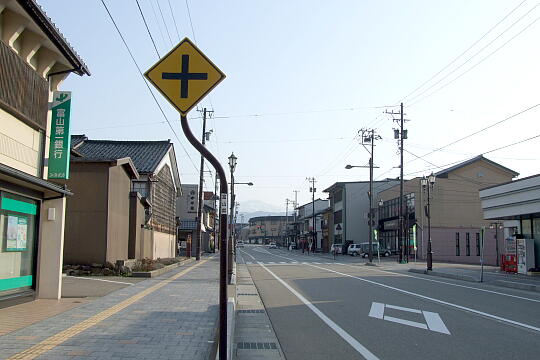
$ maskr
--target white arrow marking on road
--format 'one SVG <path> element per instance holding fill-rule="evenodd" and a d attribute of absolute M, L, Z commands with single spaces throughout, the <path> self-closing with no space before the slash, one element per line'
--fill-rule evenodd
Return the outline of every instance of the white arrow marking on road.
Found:
<path fill-rule="evenodd" d="M 369 314 L 370 317 L 372 317 L 406 325 L 441 333 L 451 335 L 438 313 L 419 310 L 375 302 L 373 302 Z M 385 308 L 388 308 L 412 313 L 423 314 L 426 323 L 415 322 L 386 315 L 384 313 Z"/>
<path fill-rule="evenodd" d="M 324 322 L 331 328 L 348 343 L 367 360 L 379 360 L 379 358 L 377 357 L 361 344 L 354 338 L 328 317 L 304 297 L 288 284 L 265 266 L 262 262 L 258 262 L 258 264 L 271 274 L 273 277 L 290 291 L 299 299 L 311 310 Z"/>

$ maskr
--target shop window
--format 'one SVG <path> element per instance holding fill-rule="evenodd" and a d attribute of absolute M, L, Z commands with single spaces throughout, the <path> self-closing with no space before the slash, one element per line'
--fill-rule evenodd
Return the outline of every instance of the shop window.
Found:
<path fill-rule="evenodd" d="M 480 256 L 481 255 L 480 238 L 480 233 L 476 233 L 476 256 Z"/>
<path fill-rule="evenodd" d="M 34 200 L 21 196 L 1 191 L 0 201 L 0 296 L 18 292 L 24 290 L 31 289 L 34 283 L 34 277 L 35 271 L 34 267 L 35 261 L 37 234 L 36 227 L 38 211 L 38 202 Z"/>
<path fill-rule="evenodd" d="M 459 233 L 456 233 L 456 256 L 460 256 L 460 238 Z"/>
<path fill-rule="evenodd" d="M 468 233 L 466 233 L 466 256 L 470 256 L 470 234 Z"/>

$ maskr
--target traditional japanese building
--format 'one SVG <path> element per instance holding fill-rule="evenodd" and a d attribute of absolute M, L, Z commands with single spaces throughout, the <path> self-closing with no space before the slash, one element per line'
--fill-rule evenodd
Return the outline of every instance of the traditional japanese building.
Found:
<path fill-rule="evenodd" d="M 69 120 L 64 107 L 58 112 L 49 109 L 49 103 L 62 102 L 69 96 L 65 93 L 57 99 L 54 95 L 64 79 L 72 73 L 79 75 L 90 75 L 88 68 L 39 5 L 33 0 L 0 1 L 0 301 L 7 299 L 60 298 L 66 200 L 72 193 L 69 189 L 48 181 L 51 170 L 57 175 L 69 176 L 69 169 L 48 169 L 55 160 L 64 160 L 68 164 L 69 150 L 68 143 L 64 142 L 69 129 Z M 57 127 L 58 132 L 50 132 L 53 126 Z M 48 155 L 52 143 L 52 158 Z"/>

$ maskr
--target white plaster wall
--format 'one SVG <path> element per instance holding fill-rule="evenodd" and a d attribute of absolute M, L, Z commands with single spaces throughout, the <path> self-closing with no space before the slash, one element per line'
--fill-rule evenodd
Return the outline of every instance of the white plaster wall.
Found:
<path fill-rule="evenodd" d="M 173 234 L 169 234 L 155 231 L 153 233 L 153 242 L 154 248 L 153 257 L 154 259 L 161 258 L 170 258 L 175 256 L 174 248 L 175 244 L 175 237 Z"/>
<path fill-rule="evenodd" d="M 0 163 L 4 164 L 32 175 L 37 176 L 39 172 L 39 153 L 40 133 L 14 117 L 10 114 L 0 109 Z"/>
<path fill-rule="evenodd" d="M 61 295 L 63 255 L 65 220 L 66 199 L 64 198 L 49 200 L 44 200 L 41 207 L 40 234 L 37 265 L 37 297 L 48 299 L 60 299 Z M 48 209 L 55 208 L 56 217 L 55 220 L 48 220 Z"/>

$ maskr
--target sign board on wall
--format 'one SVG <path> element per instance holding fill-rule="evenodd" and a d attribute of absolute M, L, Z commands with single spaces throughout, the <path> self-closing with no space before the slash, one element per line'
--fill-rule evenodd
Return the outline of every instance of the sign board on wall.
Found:
<path fill-rule="evenodd" d="M 69 179 L 70 144 L 70 118 L 71 96 L 71 92 L 67 91 L 55 91 L 53 94 L 52 113 L 48 167 L 48 179 Z"/>

